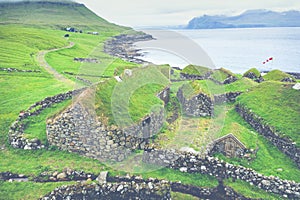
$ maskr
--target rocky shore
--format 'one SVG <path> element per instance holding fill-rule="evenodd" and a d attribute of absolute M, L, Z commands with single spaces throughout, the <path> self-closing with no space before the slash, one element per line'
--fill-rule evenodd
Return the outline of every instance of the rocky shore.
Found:
<path fill-rule="evenodd" d="M 153 40 L 154 38 L 150 35 L 146 34 L 142 33 L 144 34 L 140 34 L 128 35 L 124 34 L 113 37 L 112 39 L 107 41 L 104 46 L 104 52 L 110 55 L 124 59 L 124 60 L 140 64 L 147 63 L 149 63 L 141 59 L 137 58 L 138 57 L 142 56 L 143 55 L 139 53 L 140 49 L 135 48 L 134 43 L 138 42 L 143 41 Z"/>

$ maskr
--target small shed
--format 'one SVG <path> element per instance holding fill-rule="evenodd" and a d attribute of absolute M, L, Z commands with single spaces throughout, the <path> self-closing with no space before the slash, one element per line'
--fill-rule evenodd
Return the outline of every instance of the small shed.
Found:
<path fill-rule="evenodd" d="M 218 152 L 223 154 L 228 157 L 239 157 L 243 156 L 244 153 L 246 149 L 247 149 L 245 145 L 240 141 L 231 133 L 229 134 L 224 136 L 218 139 L 213 142 L 213 147 L 211 153 L 213 153 Z"/>

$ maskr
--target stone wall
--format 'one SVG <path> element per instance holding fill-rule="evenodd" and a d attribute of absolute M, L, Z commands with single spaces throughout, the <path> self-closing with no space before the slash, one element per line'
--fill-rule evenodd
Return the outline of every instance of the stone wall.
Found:
<path fill-rule="evenodd" d="M 45 147 L 45 145 L 41 143 L 41 141 L 40 140 L 36 138 L 32 139 L 28 139 L 24 137 L 24 134 L 25 124 L 23 120 L 26 119 L 31 116 L 35 116 L 40 114 L 43 110 L 50 107 L 54 104 L 56 104 L 66 100 L 72 98 L 72 96 L 80 93 L 85 89 L 79 89 L 81 90 L 77 90 L 66 92 L 68 93 L 63 93 L 50 97 L 48 97 L 41 101 L 37 102 L 31 106 L 25 111 L 22 111 L 19 116 L 17 120 L 11 125 L 9 132 L 9 142 L 14 148 L 29 149 L 40 149 Z"/>
<path fill-rule="evenodd" d="M 174 169 L 180 170 L 181 172 L 194 173 L 199 173 L 211 175 L 217 177 L 221 179 L 225 179 L 230 178 L 243 180 L 264 190 L 268 192 L 280 195 L 286 198 L 293 199 L 300 199 L 300 183 L 296 183 L 293 181 L 282 180 L 277 177 L 272 176 L 268 177 L 262 175 L 251 169 L 240 166 L 236 166 L 225 162 L 216 158 L 208 156 L 203 156 L 190 153 L 179 152 L 172 150 L 160 150 L 152 149 L 145 153 L 143 157 L 143 161 L 147 163 L 164 166 Z"/>
<path fill-rule="evenodd" d="M 216 95 L 214 95 L 214 102 L 215 104 L 219 104 L 226 103 L 235 102 L 236 99 L 240 94 L 241 96 L 242 92 L 230 92 L 228 93 Z"/>
<path fill-rule="evenodd" d="M 190 74 L 180 73 L 180 78 L 183 80 L 204 80 L 209 78 L 209 77 L 212 73 L 211 71 L 206 74 L 204 75 L 198 75 Z"/>
<path fill-rule="evenodd" d="M 281 138 L 280 135 L 284 135 L 276 131 L 274 127 L 272 127 L 266 123 L 263 119 L 254 113 L 249 109 L 248 109 L 240 104 L 236 104 L 236 110 L 246 122 L 250 124 L 257 132 L 261 134 L 274 145 L 280 150 L 292 159 L 297 165 L 300 169 L 300 148 L 296 147 L 295 143 L 291 140 L 287 138 Z"/>
<path fill-rule="evenodd" d="M 56 117 L 47 121 L 47 135 L 49 144 L 59 147 L 59 149 L 66 150 L 97 159 L 103 161 L 121 161 L 127 157 L 133 150 L 139 149 L 143 149 L 148 142 L 149 138 L 151 137 L 159 131 L 163 124 L 164 111 L 162 107 L 159 112 L 152 113 L 139 122 L 131 126 L 121 130 L 116 127 L 107 127 L 87 112 L 81 104 L 75 104 Z"/>
<path fill-rule="evenodd" d="M 157 97 L 161 99 L 164 103 L 166 105 L 169 103 L 170 99 L 170 87 L 166 87 L 164 90 L 157 94 Z"/>
<path fill-rule="evenodd" d="M 214 109 L 213 106 L 213 102 L 210 97 L 209 97 L 205 94 L 201 93 L 189 99 L 187 99 L 184 97 L 182 89 L 180 88 L 177 93 L 177 97 L 178 99 L 181 104 L 183 113 L 186 115 L 191 116 L 198 116 L 196 117 L 203 116 L 213 116 Z"/>
<path fill-rule="evenodd" d="M 104 199 L 108 200 L 123 199 L 135 199 L 142 200 L 146 199 L 153 200 L 166 200 L 171 199 L 170 194 L 170 186 L 167 182 L 149 183 L 144 182 L 138 183 L 134 182 L 107 183 L 99 184 L 92 183 L 94 184 L 82 184 L 67 186 L 62 186 L 56 189 L 49 194 L 40 199 L 42 200 L 67 199 Z"/>

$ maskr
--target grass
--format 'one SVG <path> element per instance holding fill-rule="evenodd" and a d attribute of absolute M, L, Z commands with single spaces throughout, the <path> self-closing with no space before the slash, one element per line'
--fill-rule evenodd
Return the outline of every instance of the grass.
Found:
<path fill-rule="evenodd" d="M 51 117 L 60 111 L 66 108 L 71 102 L 71 100 L 67 100 L 58 104 L 55 104 L 45 110 L 44 110 L 37 116 L 30 117 L 24 120 L 23 122 L 25 125 L 24 136 L 29 139 L 38 138 L 42 143 L 47 145 L 48 143 L 46 132 L 46 120 L 44 119 L 47 119 Z"/>
<path fill-rule="evenodd" d="M 191 195 L 181 193 L 177 192 L 171 192 L 171 196 L 173 200 L 183 200 L 181 199 L 188 200 L 198 200 L 200 199 Z"/>
<path fill-rule="evenodd" d="M 299 91 L 292 89 L 292 84 L 285 84 L 277 82 L 264 82 L 258 86 L 253 90 L 238 97 L 238 102 L 250 109 L 255 113 L 261 117 L 270 125 L 280 132 L 282 137 L 289 137 L 297 143 L 298 147 L 300 147 L 300 135 L 298 134 L 300 131 L 300 126 L 299 122 L 300 114 L 300 95 Z"/>
<path fill-rule="evenodd" d="M 183 184 L 192 185 L 200 187 L 212 188 L 217 186 L 219 184 L 218 183 L 217 179 L 209 175 L 205 175 L 198 173 L 194 173 L 192 174 L 180 172 L 180 171 L 167 168 L 162 168 L 152 171 L 146 171 L 138 173 L 133 173 L 131 174 L 137 175 L 141 175 L 144 179 L 153 178 L 162 179 L 174 182 L 178 182 L 179 181 Z M 125 175 L 126 173 L 116 171 L 112 173 L 109 174 L 113 176 L 118 175 Z M 143 164 L 146 165 L 147 168 L 147 164 Z"/>
<path fill-rule="evenodd" d="M 177 85 L 172 86 L 176 92 L 178 89 L 182 84 L 182 88 L 184 96 L 188 99 L 189 99 L 198 94 L 203 93 L 207 95 L 212 97 L 213 95 L 222 94 L 230 92 L 245 92 L 254 87 L 258 85 L 259 84 L 247 78 L 242 78 L 230 84 L 222 85 L 217 84 L 211 80 L 201 80 L 191 81 L 187 83 L 183 84 L 182 82 L 178 82 L 174 83 Z"/>
<path fill-rule="evenodd" d="M 222 68 L 219 69 L 215 70 L 214 70 L 210 77 L 217 81 L 222 82 L 226 81 L 224 80 L 226 79 L 230 76 L 235 76 L 232 72 L 226 69 Z"/>
<path fill-rule="evenodd" d="M 41 1 L 29 1 L 25 2 L 5 3 L 0 3 L 0 10 L 1 14 L 0 18 L 1 24 L 16 24 L 27 25 L 44 28 L 45 27 L 49 27 L 53 29 L 60 29 L 68 27 L 74 27 L 83 30 L 84 32 L 91 31 L 99 31 L 99 33 L 106 32 L 117 31 L 130 30 L 130 28 L 121 27 L 114 24 L 108 22 L 94 13 L 88 9 L 82 4 L 75 3 L 71 1 L 58 2 L 56 1 L 49 1 L 45 2 Z"/>
<path fill-rule="evenodd" d="M 268 193 L 263 190 L 258 188 L 254 186 L 252 186 L 248 183 L 244 181 L 239 180 L 233 181 L 229 179 L 224 181 L 224 185 L 227 186 L 231 187 L 233 190 L 240 194 L 241 194 L 247 198 L 256 199 L 262 199 L 275 200 L 279 200 L 283 198 L 280 196 Z"/>
<path fill-rule="evenodd" d="M 169 81 L 166 77 L 160 70 L 154 66 L 147 66 L 149 67 L 136 69 L 132 71 L 132 76 L 122 75 L 122 82 L 118 82 L 112 78 L 98 85 L 96 92 L 96 113 L 101 118 L 105 118 L 109 125 L 114 124 L 124 126 L 132 125 L 132 122 L 136 122 L 140 120 L 152 111 L 156 111 L 159 106 L 160 109 L 163 105 L 163 101 L 159 99 L 156 95 L 166 87 L 169 83 Z"/>
<path fill-rule="evenodd" d="M 75 184 L 75 182 L 69 182 L 49 183 L 43 183 L 23 182 L 11 182 L 13 183 L 0 181 L 0 188 L 1 186 L 0 195 L 0 200 L 20 200 L 37 199 L 41 198 L 41 197 L 50 192 L 54 190 L 54 189 L 63 185 L 68 185 Z"/>
<path fill-rule="evenodd" d="M 38 65 L 35 59 L 36 54 L 40 50 L 44 50 L 54 48 L 62 47 L 67 44 L 67 40 L 62 37 L 63 33 L 60 31 L 56 31 L 48 29 L 39 29 L 28 27 L 21 26 L 17 25 L 0 25 L 0 44 L 1 42 L 0 50 L 0 68 L 14 68 L 28 70 L 39 70 L 44 71 Z"/>
<path fill-rule="evenodd" d="M 107 76 L 111 77 L 115 75 L 120 75 L 125 69 L 129 69 L 139 66 L 136 64 L 124 61 L 118 58 L 113 57 L 108 55 L 103 52 L 104 45 L 103 43 L 112 36 L 119 32 L 114 33 L 109 35 L 104 34 L 97 36 L 86 34 L 70 34 L 69 41 L 75 43 L 75 46 L 70 49 L 63 49 L 58 51 L 47 53 L 46 58 L 47 62 L 52 66 L 60 73 L 69 72 L 82 75 L 85 79 L 90 78 L 89 80 L 93 82 L 98 82 L 101 76 Z M 95 58 L 99 60 L 99 63 L 85 63 L 75 62 L 73 58 Z M 94 76 L 99 76 L 95 78 L 87 77 L 91 75 Z M 71 77 L 66 75 L 64 76 Z"/>
<path fill-rule="evenodd" d="M 232 163 L 236 165 L 241 165 L 255 170 L 258 172 L 268 176 L 272 175 L 280 177 L 281 179 L 294 180 L 300 183 L 300 178 L 298 175 L 300 172 L 296 165 L 284 154 L 269 142 L 265 138 L 254 131 L 239 115 L 232 107 L 229 107 L 225 110 L 226 114 L 224 121 L 215 122 L 214 125 L 217 126 L 222 126 L 218 135 L 220 137 L 229 133 L 233 133 L 246 147 L 250 149 L 254 149 L 259 148 L 255 159 L 251 161 L 244 159 L 235 159 L 237 158 L 229 159 L 222 155 L 216 155 L 220 158 L 228 162 Z M 223 110 L 221 107 L 219 110 Z"/>
<path fill-rule="evenodd" d="M 184 68 L 181 72 L 181 73 L 185 74 L 196 75 L 203 76 L 205 75 L 210 71 L 212 70 L 206 67 L 193 65 L 189 65 Z"/>
<path fill-rule="evenodd" d="M 265 81 L 280 81 L 284 79 L 285 78 L 292 78 L 290 79 L 294 80 L 296 79 L 292 76 L 286 73 L 279 70 L 273 70 L 269 72 L 265 75 L 263 77 Z"/>
<path fill-rule="evenodd" d="M 261 75 L 258 69 L 254 68 L 252 68 L 250 69 L 243 74 L 243 76 L 245 76 L 249 74 L 251 71 L 257 78 L 261 76 Z"/>

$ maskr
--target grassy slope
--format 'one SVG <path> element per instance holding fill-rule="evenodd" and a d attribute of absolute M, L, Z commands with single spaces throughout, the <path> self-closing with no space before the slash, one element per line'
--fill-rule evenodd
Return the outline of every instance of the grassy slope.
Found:
<path fill-rule="evenodd" d="M 261 74 L 260 74 L 259 70 L 255 68 L 252 68 L 248 70 L 242 75 L 245 76 L 251 72 L 255 74 L 256 77 L 260 77 Z"/>
<path fill-rule="evenodd" d="M 209 72 L 210 71 L 212 70 L 210 69 L 205 67 L 193 65 L 189 65 L 185 67 L 181 72 L 181 73 L 195 75 L 203 76 Z"/>
<path fill-rule="evenodd" d="M 264 76 L 263 75 L 264 80 L 269 81 L 280 81 L 284 79 L 285 78 L 293 78 L 291 79 L 295 80 L 295 78 L 288 74 L 279 70 L 273 70 L 269 72 Z"/>
<path fill-rule="evenodd" d="M 0 184 L 2 188 L 2 190 L 0 190 L 0 199 L 2 200 L 15 199 L 21 200 L 38 199 L 42 197 L 44 195 L 54 190 L 54 189 L 63 185 L 68 185 L 75 184 L 75 182 L 70 182 L 50 183 L 34 183 L 28 182 L 30 183 L 22 182 L 12 182 L 14 183 L 4 182 L 0 181 Z"/>
<path fill-rule="evenodd" d="M 129 28 L 121 27 L 108 22 L 94 13 L 88 9 L 82 4 L 75 3 L 71 1 L 60 2 L 60 3 L 40 0 L 42 1 L 30 2 L 0 3 L 0 10 L 1 14 L 0 19 L 0 24 L 21 24 L 22 26 L 26 25 L 42 27 L 49 27 L 53 28 L 58 29 L 69 27 L 74 27 L 78 29 L 82 29 L 84 31 L 96 31 L 100 29 L 105 32 L 118 32 L 126 30 L 129 30 Z"/>
<path fill-rule="evenodd" d="M 123 81 L 118 83 L 114 78 L 108 80 L 98 85 L 96 93 L 96 109 L 97 115 L 101 117 L 106 118 L 109 124 L 114 124 L 119 121 L 115 121 L 115 117 L 122 117 L 128 112 L 133 122 L 137 122 L 145 116 L 150 113 L 150 112 L 154 106 L 162 106 L 163 102 L 158 98 L 156 96 L 159 92 L 163 90 L 169 83 L 164 74 L 159 71 L 156 66 L 150 66 L 150 67 L 133 70 L 133 74 L 131 77 L 127 78 L 123 76 Z M 124 119 L 124 125 L 127 124 L 127 120 L 125 116 Z M 118 112 L 120 115 L 114 115 L 114 112 Z M 153 80 L 158 80 L 157 83 Z"/>
<path fill-rule="evenodd" d="M 245 92 L 251 88 L 256 86 L 259 84 L 247 78 L 242 78 L 238 80 L 230 84 L 223 85 L 219 85 L 214 82 L 210 80 L 202 80 L 192 81 L 187 84 L 184 85 L 185 82 L 179 82 L 174 85 L 174 88 L 176 91 L 180 84 L 184 86 L 183 87 L 183 91 L 185 97 L 190 98 L 197 94 L 202 93 L 204 93 L 210 96 L 212 96 L 218 94 L 223 94 L 229 92 Z"/>
<path fill-rule="evenodd" d="M 292 89 L 292 84 L 285 84 L 277 82 L 264 82 L 252 91 L 248 93 L 242 95 L 237 99 L 241 104 L 246 106 L 250 109 L 255 113 L 262 117 L 265 121 L 285 135 L 281 136 L 287 136 L 291 138 L 300 146 L 300 134 L 299 136 L 300 128 L 299 120 L 300 116 L 300 95 L 299 91 Z"/>

